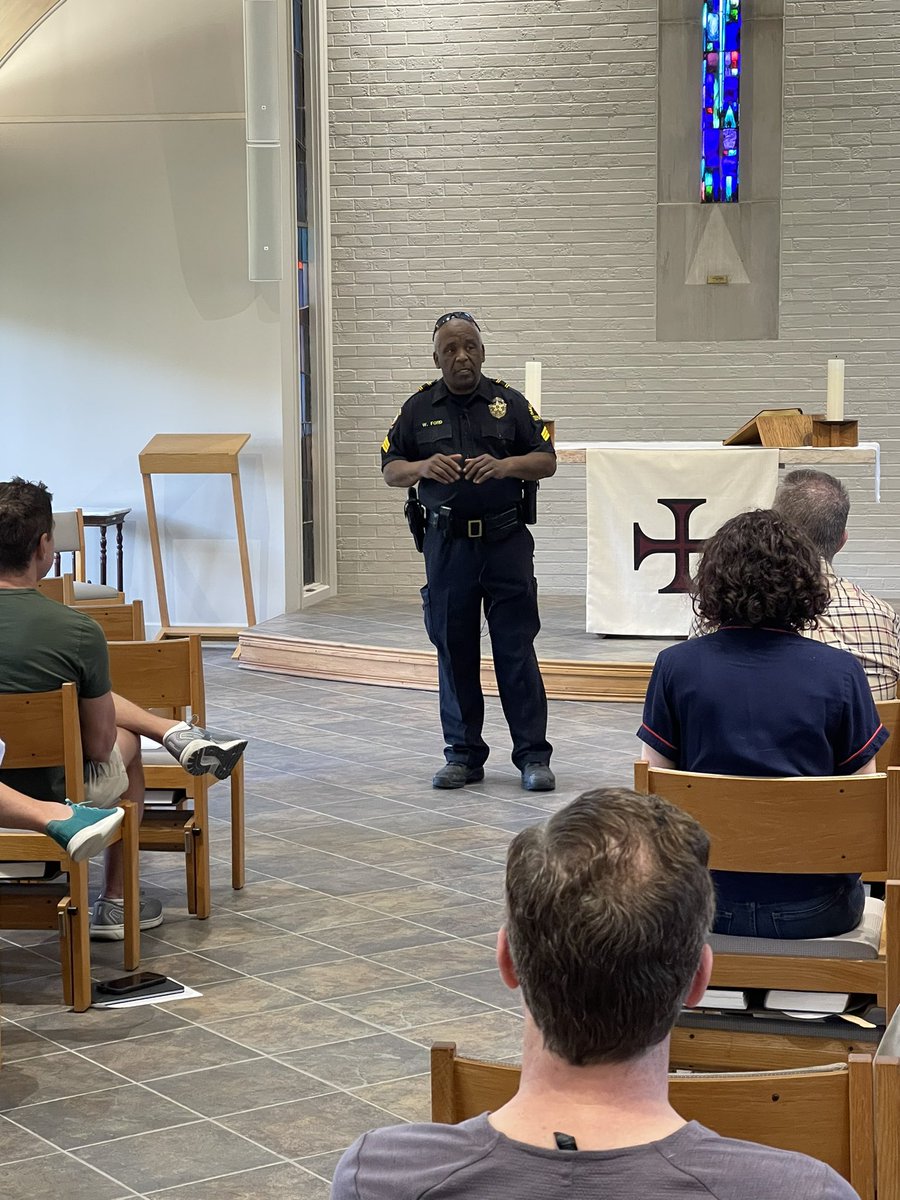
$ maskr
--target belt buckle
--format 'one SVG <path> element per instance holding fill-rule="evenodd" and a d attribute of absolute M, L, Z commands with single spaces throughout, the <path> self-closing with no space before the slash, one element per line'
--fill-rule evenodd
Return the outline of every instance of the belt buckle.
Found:
<path fill-rule="evenodd" d="M 467 538 L 478 538 L 483 536 L 483 524 L 481 519 L 468 519 L 467 524 Z"/>

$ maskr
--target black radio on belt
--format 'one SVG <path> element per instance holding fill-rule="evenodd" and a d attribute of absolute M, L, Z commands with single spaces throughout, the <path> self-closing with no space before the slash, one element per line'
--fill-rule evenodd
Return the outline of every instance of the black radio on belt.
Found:
<path fill-rule="evenodd" d="M 525 524 L 537 524 L 537 494 L 539 486 L 538 481 L 525 480 L 523 484 L 523 495 L 520 505 L 523 520 Z"/>

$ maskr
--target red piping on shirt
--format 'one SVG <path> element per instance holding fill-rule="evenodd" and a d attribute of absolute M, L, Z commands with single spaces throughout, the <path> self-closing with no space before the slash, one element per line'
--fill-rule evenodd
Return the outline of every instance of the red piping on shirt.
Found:
<path fill-rule="evenodd" d="M 648 731 L 653 737 L 657 738 L 672 749 L 677 750 L 676 746 L 668 741 L 649 727 L 645 722 L 642 722 L 642 728 Z"/>
<path fill-rule="evenodd" d="M 838 765 L 842 766 L 845 765 L 865 751 L 878 734 L 884 727 L 883 724 L 880 724 L 873 734 L 861 748 Z"/>

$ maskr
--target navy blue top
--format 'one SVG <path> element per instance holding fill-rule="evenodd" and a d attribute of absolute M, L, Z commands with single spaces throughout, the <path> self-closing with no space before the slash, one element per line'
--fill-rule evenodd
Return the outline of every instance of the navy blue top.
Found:
<path fill-rule="evenodd" d="M 725 627 L 714 633 L 667 648 L 658 655 L 648 688 L 639 738 L 675 764 L 676 769 L 706 773 L 772 777 L 852 775 L 873 758 L 889 736 L 880 721 L 863 668 L 850 653 L 787 631 L 744 627 Z M 714 872 L 719 900 L 775 902 L 810 899 L 825 895 L 852 876 Z"/>
<path fill-rule="evenodd" d="M 465 460 L 486 453 L 498 458 L 522 455 L 537 451 L 555 454 L 548 430 L 538 414 L 523 395 L 499 379 L 492 379 L 482 375 L 474 392 L 464 396 L 451 394 L 442 378 L 424 385 L 405 402 L 382 445 L 382 469 L 393 460 L 417 461 L 439 453 L 450 455 L 459 452 Z M 514 506 L 522 496 L 522 481 L 514 478 L 490 479 L 478 485 L 462 478 L 451 486 L 428 478 L 419 481 L 418 495 L 424 505 L 434 511 L 447 504 L 456 515 L 477 517 Z"/>

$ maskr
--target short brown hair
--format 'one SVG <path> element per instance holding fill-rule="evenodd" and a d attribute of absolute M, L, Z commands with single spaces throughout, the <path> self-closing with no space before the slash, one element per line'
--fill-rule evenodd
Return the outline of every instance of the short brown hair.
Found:
<path fill-rule="evenodd" d="M 801 469 L 789 473 L 780 484 L 773 503 L 774 510 L 803 531 L 810 540 L 821 557 L 830 562 L 841 546 L 848 520 L 850 505 L 848 492 L 840 480 L 829 474 L 811 469 Z"/>
<path fill-rule="evenodd" d="M 9 482 L 0 482 L 0 571 L 17 573 L 26 570 L 38 548 L 43 535 L 51 536 L 53 527 L 52 496 L 43 483 L 30 483 L 16 476 Z"/>
<path fill-rule="evenodd" d="M 762 626 L 795 631 L 815 627 L 829 600 L 828 588 L 822 572 L 820 556 L 804 532 L 772 510 L 757 510 L 740 514 L 725 522 L 705 544 L 698 568 L 693 597 L 694 608 L 705 630 L 730 625 Z"/>
<path fill-rule="evenodd" d="M 506 876 L 508 941 L 525 1002 L 548 1050 L 574 1066 L 629 1060 L 660 1042 L 669 1034 L 696 972 L 714 908 L 712 880 L 707 868 L 709 841 L 704 829 L 690 816 L 658 797 L 640 795 L 626 788 L 602 788 L 582 794 L 543 824 L 520 831 L 509 848 Z"/>

